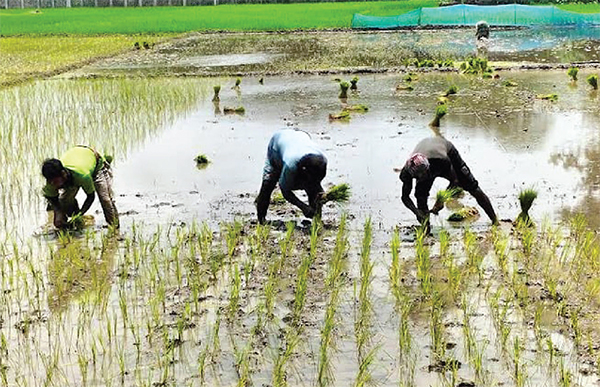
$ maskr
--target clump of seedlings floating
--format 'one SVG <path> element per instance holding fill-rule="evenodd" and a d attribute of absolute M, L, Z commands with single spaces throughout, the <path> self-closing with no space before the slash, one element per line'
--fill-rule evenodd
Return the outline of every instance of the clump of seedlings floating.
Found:
<path fill-rule="evenodd" d="M 264 77 L 262 77 L 258 80 L 259 84 L 263 85 L 264 83 Z"/>
<path fill-rule="evenodd" d="M 440 125 L 440 121 L 447 113 L 447 105 L 444 103 L 440 104 L 436 106 L 434 119 L 431 121 L 430 126 L 435 127 L 439 127 Z"/>
<path fill-rule="evenodd" d="M 194 159 L 195 163 L 196 161 L 196 166 L 200 168 L 205 168 L 210 162 L 209 158 L 204 154 L 198 154 Z"/>
<path fill-rule="evenodd" d="M 551 101 L 552 102 L 556 102 L 558 99 L 558 95 L 554 93 L 550 93 L 552 94 L 538 94 L 536 98 L 538 99 Z"/>
<path fill-rule="evenodd" d="M 233 107 L 227 107 L 227 106 L 223 108 L 223 113 L 226 114 L 231 114 L 244 115 L 245 113 L 245 109 L 243 106 Z"/>
<path fill-rule="evenodd" d="M 350 86 L 351 85 L 347 82 L 343 81 L 344 82 L 340 82 L 340 91 L 339 98 L 342 99 L 346 99 L 348 98 L 348 94 L 347 92 Z"/>
<path fill-rule="evenodd" d="M 448 97 L 448 96 L 456 94 L 458 92 L 458 88 L 456 85 L 452 85 L 444 92 L 443 97 Z"/>
<path fill-rule="evenodd" d="M 589 85 L 595 90 L 599 89 L 598 88 L 598 75 L 594 74 L 592 74 L 588 76 L 586 80 Z"/>
<path fill-rule="evenodd" d="M 515 82 L 511 80 L 503 80 L 501 84 L 505 87 L 515 87 L 519 85 Z"/>
<path fill-rule="evenodd" d="M 475 217 L 475 216 L 479 215 L 477 208 L 473 207 L 464 207 L 460 209 L 451 214 L 447 219 L 448 221 L 455 222 L 463 221 L 464 220 Z"/>
<path fill-rule="evenodd" d="M 221 86 L 220 85 L 217 85 L 213 86 L 214 95 L 212 99 L 213 103 L 214 102 L 220 101 L 220 97 L 219 95 L 221 88 Z"/>
<path fill-rule="evenodd" d="M 369 110 L 368 106 L 367 106 L 363 104 L 359 104 L 355 105 L 348 105 L 343 107 L 342 111 L 360 113 L 365 113 Z"/>
<path fill-rule="evenodd" d="M 234 89 L 238 90 L 240 89 L 241 81 L 242 81 L 241 77 L 237 77 L 235 81 L 235 83 L 233 87 L 231 88 Z"/>
<path fill-rule="evenodd" d="M 350 81 L 351 86 L 350 87 L 351 90 L 357 90 L 357 84 L 359 80 L 359 78 L 358 76 L 354 76 Z"/>
<path fill-rule="evenodd" d="M 410 91 L 414 90 L 414 87 L 412 86 L 412 82 L 417 80 L 418 78 L 417 74 L 411 72 L 407 74 L 402 79 L 403 83 L 396 86 L 396 90 L 399 91 Z"/>
<path fill-rule="evenodd" d="M 571 80 L 572 82 L 576 82 L 578 78 L 578 74 L 579 68 L 577 67 L 570 67 L 567 72 L 567 74 Z"/>
<path fill-rule="evenodd" d="M 517 218 L 517 222 L 521 222 L 528 226 L 534 225 L 529 215 L 529 211 L 532 206 L 533 202 L 537 197 L 537 191 L 533 189 L 529 188 L 521 191 L 519 194 L 518 198 L 521 210 Z"/>
<path fill-rule="evenodd" d="M 334 113 L 330 113 L 328 117 L 330 122 L 331 121 L 337 121 L 348 122 L 350 119 L 350 112 L 346 110 L 342 110 L 341 112 L 336 114 Z"/>

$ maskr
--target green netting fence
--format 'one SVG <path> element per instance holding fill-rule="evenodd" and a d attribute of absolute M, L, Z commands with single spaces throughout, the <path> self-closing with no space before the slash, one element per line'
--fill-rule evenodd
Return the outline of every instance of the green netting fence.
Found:
<path fill-rule="evenodd" d="M 516 4 L 489 6 L 483 6 L 462 4 L 453 6 L 434 8 L 421 8 L 398 16 L 380 17 L 358 14 L 354 14 L 352 21 L 352 28 L 361 29 L 393 29 L 420 26 L 448 26 L 473 25 L 482 20 L 493 26 L 520 26 L 543 25 L 600 25 L 600 13 L 581 14 L 562 10 L 553 6 L 532 6 Z"/>

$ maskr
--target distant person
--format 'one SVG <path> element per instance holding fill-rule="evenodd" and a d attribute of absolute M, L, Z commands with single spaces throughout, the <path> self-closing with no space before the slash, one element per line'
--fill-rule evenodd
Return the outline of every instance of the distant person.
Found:
<path fill-rule="evenodd" d="M 112 186 L 112 170 L 110 164 L 95 150 L 86 146 L 77 146 L 68 150 L 58 159 L 53 158 L 45 160 L 42 166 L 42 174 L 48 182 L 43 189 L 43 194 L 49 203 L 49 208 L 54 211 L 53 225 L 58 228 L 64 228 L 68 223 L 68 218 L 78 214 L 83 215 L 88 211 L 94 200 L 97 192 L 105 218 L 108 224 L 117 227 L 119 226 L 118 214 L 113 197 Z M 79 188 L 83 189 L 87 196 L 81 209 L 76 199 Z"/>
<path fill-rule="evenodd" d="M 285 129 L 277 132 L 271 138 L 268 146 L 266 159 L 260 191 L 256 199 L 258 222 L 264 224 L 272 192 L 278 183 L 284 198 L 290 203 L 298 207 L 308 219 L 320 213 L 321 207 L 320 199 L 323 193 L 321 182 L 326 175 L 327 163 L 326 157 L 322 151 L 311 139 L 308 133 L 296 130 Z M 304 190 L 308 197 L 308 204 L 301 202 L 293 192 L 295 190 Z"/>
<path fill-rule="evenodd" d="M 488 52 L 488 45 L 490 30 L 488 23 L 484 21 L 480 21 L 476 23 L 476 40 L 477 56 L 487 58 Z"/>
<path fill-rule="evenodd" d="M 497 224 L 497 217 L 488 197 L 481 189 L 478 183 L 452 143 L 442 137 L 430 137 L 419 142 L 401 170 L 399 177 L 403 184 L 402 191 L 402 200 L 405 206 L 413 212 L 420 223 L 428 225 L 429 217 L 428 197 L 435 178 L 440 177 L 447 179 L 449 183 L 448 188 L 459 187 L 470 193 L 474 197 L 493 223 Z M 417 202 L 416 207 L 410 196 L 413 185 L 413 179 L 416 180 L 415 195 Z M 440 208 L 435 208 L 431 211 L 437 214 Z"/>
<path fill-rule="evenodd" d="M 489 24 L 485 21 L 480 21 L 476 23 L 476 39 L 478 40 L 485 39 L 489 39 L 490 29 Z"/>

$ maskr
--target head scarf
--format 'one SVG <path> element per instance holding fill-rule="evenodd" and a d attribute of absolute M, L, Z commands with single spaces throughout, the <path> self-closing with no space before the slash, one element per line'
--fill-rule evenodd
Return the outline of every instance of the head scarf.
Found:
<path fill-rule="evenodd" d="M 407 160 L 406 165 L 409 171 L 412 176 L 420 176 L 427 172 L 429 168 L 429 162 L 426 156 L 420 153 L 415 153 Z"/>

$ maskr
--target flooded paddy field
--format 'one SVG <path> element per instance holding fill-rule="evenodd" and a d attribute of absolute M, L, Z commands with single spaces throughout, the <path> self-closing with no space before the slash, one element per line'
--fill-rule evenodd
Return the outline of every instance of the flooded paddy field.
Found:
<path fill-rule="evenodd" d="M 215 386 L 339 386 L 375 384 L 385 386 L 594 386 L 599 384 L 599 246 L 595 236 L 599 225 L 600 100 L 584 80 L 595 69 L 580 69 L 578 82 L 571 82 L 565 71 L 499 71 L 494 79 L 448 73 L 418 73 L 411 90 L 398 90 L 406 73 L 359 74 L 358 90 L 341 102 L 337 78 L 349 80 L 349 75 L 243 76 L 239 89 L 234 89 L 235 77 L 139 77 L 108 79 L 70 79 L 97 71 L 87 67 L 74 74 L 0 91 L 2 187 L 2 247 L 0 251 L 0 382 L 11 386 L 64 385 Z M 454 84 L 459 92 L 447 98 L 448 111 L 438 131 L 456 145 L 503 221 L 494 229 L 485 216 L 456 226 L 445 220 L 452 211 L 445 209 L 432 219 L 432 237 L 415 232 L 416 219 L 400 202 L 401 185 L 396 172 L 419 140 L 435 134 L 429 126 L 440 95 Z M 57 235 L 47 230 L 39 171 L 42 160 L 78 143 L 88 143 L 114 157 L 115 186 L 122 227 L 118 234 L 105 229 L 98 202 L 91 207 L 97 223 L 80 233 Z M 274 130 L 286 127 L 306 130 L 325 151 L 329 161 L 325 187 L 346 181 L 353 191 L 346 206 L 326 205 L 322 223 L 306 221 L 290 204 L 271 204 L 266 227 L 256 226 L 253 201 L 259 187 L 267 143 Z M 512 227 L 519 210 L 517 194 L 530 186 L 539 192 L 531 212 L 536 228 Z M 367 113 L 352 113 L 348 122 L 329 121 L 329 115 L 340 112 L 344 103 L 368 105 Z M 205 153 L 211 164 L 199 170 L 193 157 Z M 245 107 L 244 115 L 224 114 L 224 107 Z M 221 85 L 220 103 L 212 103 L 213 85 Z M 539 94 L 557 94 L 556 102 L 539 99 Z M 252 57 L 253 65 L 267 63 L 260 57 Z M 468 194 L 460 202 L 476 206 Z M 432 191 L 446 187 L 439 180 Z"/>

